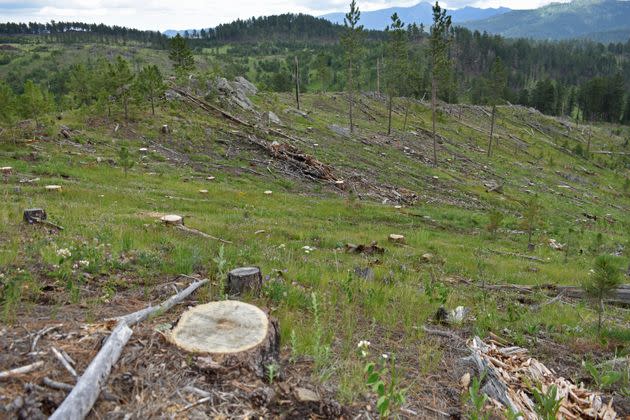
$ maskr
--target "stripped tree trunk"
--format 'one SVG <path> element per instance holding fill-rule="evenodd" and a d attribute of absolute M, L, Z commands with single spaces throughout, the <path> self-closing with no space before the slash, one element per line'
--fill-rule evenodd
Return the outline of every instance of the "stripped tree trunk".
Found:
<path fill-rule="evenodd" d="M 433 154 L 434 166 L 436 167 L 438 166 L 437 151 L 436 125 L 436 118 L 437 86 L 437 81 L 434 75 L 432 78 L 432 126 L 433 148 Z"/>

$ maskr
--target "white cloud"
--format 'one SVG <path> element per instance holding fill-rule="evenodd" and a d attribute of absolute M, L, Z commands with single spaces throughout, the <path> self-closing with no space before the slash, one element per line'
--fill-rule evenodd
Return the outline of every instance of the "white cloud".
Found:
<path fill-rule="evenodd" d="M 52 20 L 77 20 L 155 30 L 200 28 L 213 26 L 240 18 L 244 19 L 250 17 L 291 12 L 317 15 L 335 11 L 344 11 L 348 8 L 349 0 L 324 0 L 316 2 L 309 0 L 238 0 L 230 2 L 222 0 L 45 0 L 0 0 L 0 21 L 18 21 L 22 22 L 35 21 L 44 22 Z M 504 6 L 512 8 L 534 8 L 551 2 L 551 0 L 451 0 L 441 2 L 450 8 L 458 8 L 467 5 L 479 7 L 493 7 Z M 398 1 L 386 0 L 358 0 L 359 8 L 364 11 L 396 6 L 412 6 L 417 0 L 402 0 Z"/>

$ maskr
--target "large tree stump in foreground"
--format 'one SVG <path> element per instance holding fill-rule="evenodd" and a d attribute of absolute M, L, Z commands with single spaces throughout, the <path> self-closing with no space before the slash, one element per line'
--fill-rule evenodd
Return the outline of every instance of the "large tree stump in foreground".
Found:
<path fill-rule="evenodd" d="M 182 315 L 178 323 L 169 336 L 170 341 L 180 348 L 188 352 L 205 354 L 210 357 L 199 357 L 197 363 L 200 369 L 219 372 L 242 367 L 249 369 L 259 376 L 264 377 L 270 365 L 277 364 L 279 352 L 280 336 L 277 321 L 268 317 L 262 310 L 253 305 L 238 301 L 224 300 L 197 306 L 189 310 Z"/>
<path fill-rule="evenodd" d="M 228 279 L 226 287 L 226 292 L 230 295 L 241 295 L 245 292 L 250 291 L 257 295 L 260 291 L 262 287 L 262 275 L 260 269 L 257 267 L 242 267 L 231 270 L 228 274 Z"/>

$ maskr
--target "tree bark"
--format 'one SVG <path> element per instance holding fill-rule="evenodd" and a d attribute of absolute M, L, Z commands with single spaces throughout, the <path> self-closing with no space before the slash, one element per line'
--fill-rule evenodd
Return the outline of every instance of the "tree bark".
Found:
<path fill-rule="evenodd" d="M 405 131 L 407 126 L 408 116 L 410 105 L 409 100 L 406 100 L 405 105 L 405 113 L 403 127 L 403 131 Z"/>
<path fill-rule="evenodd" d="M 246 292 L 252 292 L 257 296 L 259 294 L 263 283 L 261 271 L 258 267 L 242 267 L 231 270 L 228 274 L 228 279 L 226 287 L 226 294 L 239 296 Z"/>
<path fill-rule="evenodd" d="M 434 166 L 436 167 L 438 166 L 437 151 L 436 125 L 436 118 L 437 86 L 437 82 L 435 76 L 433 76 L 431 84 L 432 90 L 432 126 L 433 148 L 433 156 Z"/>
<path fill-rule="evenodd" d="M 353 120 L 353 91 L 352 68 L 352 64 L 350 61 L 348 69 L 348 83 L 349 105 L 349 117 L 350 129 L 350 133 L 354 133 Z"/>
<path fill-rule="evenodd" d="M 387 134 L 388 136 L 391 135 L 392 115 L 393 96 L 390 93 L 389 97 L 388 108 L 388 130 Z"/>
<path fill-rule="evenodd" d="M 299 63 L 298 58 L 296 55 L 294 60 L 295 62 L 295 93 L 296 99 L 297 109 L 300 110 L 299 89 Z"/>
<path fill-rule="evenodd" d="M 491 124 L 489 138 L 489 142 L 487 156 L 491 157 L 492 146 L 493 140 L 493 134 L 495 119 L 496 106 L 494 105 L 493 105 L 491 117 Z"/>

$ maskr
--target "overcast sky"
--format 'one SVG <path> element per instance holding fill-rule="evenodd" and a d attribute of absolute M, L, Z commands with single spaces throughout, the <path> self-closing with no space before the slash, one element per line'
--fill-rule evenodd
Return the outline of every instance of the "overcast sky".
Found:
<path fill-rule="evenodd" d="M 349 0 L 237 0 L 229 1 L 217 0 L 0 0 L 0 21 L 26 22 L 30 21 L 47 22 L 51 20 L 92 22 L 154 30 L 183 29 L 211 27 L 240 18 L 291 12 L 318 15 L 347 9 Z M 446 0 L 440 3 L 449 8 L 458 8 L 468 5 L 479 7 L 495 7 L 502 6 L 518 9 L 534 8 L 552 2 L 548 0 Z M 371 10 L 395 6 L 411 6 L 420 0 L 405 1 L 387 0 L 357 0 L 361 10 Z"/>

